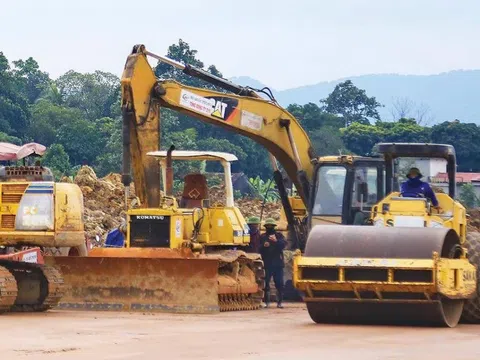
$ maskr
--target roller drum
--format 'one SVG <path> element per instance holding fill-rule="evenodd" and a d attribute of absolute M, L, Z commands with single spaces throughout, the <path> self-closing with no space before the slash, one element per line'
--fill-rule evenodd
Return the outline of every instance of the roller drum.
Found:
<path fill-rule="evenodd" d="M 458 236 L 454 230 L 446 228 L 423 228 L 356 226 L 317 225 L 310 231 L 305 251 L 305 257 L 337 257 L 370 258 L 394 258 L 417 259 L 431 259 L 434 250 L 442 257 L 449 257 L 450 252 L 459 242 Z"/>
<path fill-rule="evenodd" d="M 453 251 L 460 243 L 459 238 L 454 230 L 446 228 L 422 228 L 354 226 L 319 225 L 311 230 L 306 244 L 305 257 L 371 258 L 398 259 L 431 259 L 434 251 L 444 258 L 458 257 L 458 252 Z M 440 295 L 424 301 L 395 300 L 389 301 L 379 300 L 361 301 L 333 296 L 329 299 L 319 298 L 307 303 L 307 309 L 312 320 L 318 323 L 379 324 L 443 326 L 453 327 L 457 325 L 463 309 L 464 300 L 451 300 Z"/>

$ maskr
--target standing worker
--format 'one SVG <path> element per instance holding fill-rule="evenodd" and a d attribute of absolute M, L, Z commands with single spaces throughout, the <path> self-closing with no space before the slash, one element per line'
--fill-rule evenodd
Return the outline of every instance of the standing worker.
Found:
<path fill-rule="evenodd" d="M 270 218 L 265 221 L 264 227 L 266 228 L 266 232 L 260 236 L 260 253 L 263 260 L 266 273 L 265 280 L 265 299 L 266 307 L 268 307 L 270 302 L 270 282 L 273 277 L 277 293 L 277 307 L 282 309 L 283 291 L 284 283 L 283 279 L 284 265 L 284 258 L 283 253 L 286 243 L 284 236 L 280 232 L 274 231 L 277 225 L 274 219 Z"/>
<path fill-rule="evenodd" d="M 247 223 L 249 227 L 250 239 L 250 243 L 248 248 L 248 252 L 253 253 L 259 253 L 260 251 L 260 218 L 256 217 L 252 217 L 248 218 Z"/>

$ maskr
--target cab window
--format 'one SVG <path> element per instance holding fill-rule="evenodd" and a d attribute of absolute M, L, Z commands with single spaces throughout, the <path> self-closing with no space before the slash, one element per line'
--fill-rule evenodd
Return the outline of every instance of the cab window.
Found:
<path fill-rule="evenodd" d="M 355 169 L 354 186 L 353 185 L 352 202 L 352 208 L 359 208 L 366 207 L 370 208 L 378 202 L 378 193 L 377 184 L 378 172 L 378 168 L 373 166 L 360 166 Z"/>
<path fill-rule="evenodd" d="M 318 169 L 316 187 L 315 201 L 312 212 L 312 215 L 329 215 L 342 216 L 342 210 L 344 191 L 347 171 L 345 167 L 341 166 L 323 166 Z"/>

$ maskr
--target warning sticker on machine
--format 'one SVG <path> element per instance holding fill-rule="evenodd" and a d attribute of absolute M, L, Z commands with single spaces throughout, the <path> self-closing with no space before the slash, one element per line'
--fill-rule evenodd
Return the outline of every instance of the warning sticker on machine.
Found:
<path fill-rule="evenodd" d="M 175 223 L 175 235 L 177 238 L 181 237 L 181 220 L 179 219 L 177 219 Z"/>
<path fill-rule="evenodd" d="M 32 251 L 32 252 L 27 253 L 22 256 L 22 261 L 24 262 L 33 263 L 37 263 L 38 261 L 37 253 L 36 251 Z"/>
<path fill-rule="evenodd" d="M 242 126 L 255 130 L 259 131 L 262 129 L 263 121 L 263 117 L 253 113 L 243 110 L 241 112 L 241 126 Z"/>
<path fill-rule="evenodd" d="M 219 96 L 203 97 L 186 90 L 181 90 L 180 101 L 180 105 L 184 107 L 199 113 L 227 121 L 233 117 L 237 108 L 238 103 L 237 99 Z"/>

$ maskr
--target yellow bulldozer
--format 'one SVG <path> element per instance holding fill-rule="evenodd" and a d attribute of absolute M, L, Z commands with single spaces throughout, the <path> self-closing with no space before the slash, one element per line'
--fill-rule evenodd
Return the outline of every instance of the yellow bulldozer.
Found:
<path fill-rule="evenodd" d="M 38 164 L 33 165 L 28 163 L 32 158 L 42 156 L 46 149 L 42 144 L 30 143 L 20 146 L 0 142 L 0 160 L 3 164 L 0 168 L 0 312 L 13 311 L 45 311 L 57 305 L 63 294 L 63 278 L 58 269 L 44 264 L 44 255 L 50 248 L 62 248 L 67 255 L 70 249 L 74 249 L 77 253 L 86 254 L 85 236 L 83 221 L 83 197 L 79 187 L 74 184 L 56 183 L 51 170 Z"/>
<path fill-rule="evenodd" d="M 61 308 L 80 309 L 102 309 L 208 313 L 209 312 L 258 309 L 262 301 L 264 275 L 263 264 L 259 255 L 245 252 L 249 244 L 248 225 L 234 202 L 230 163 L 237 160 L 236 156 L 228 153 L 201 151 L 174 151 L 173 145 L 169 151 L 153 151 L 145 154 L 161 165 L 163 193 L 158 207 L 132 209 L 128 211 L 125 247 L 117 248 L 95 248 L 90 251 L 88 258 L 77 258 L 55 257 L 55 263 L 65 275 L 67 290 L 60 303 Z M 173 161 L 219 161 L 223 168 L 225 189 L 225 199 L 221 203 L 210 203 L 207 179 L 203 173 L 190 173 L 185 176 L 180 202 L 173 194 Z"/>
<path fill-rule="evenodd" d="M 476 258 L 476 244 L 466 240 L 467 217 L 465 208 L 456 200 L 455 183 L 456 162 L 455 151 L 452 145 L 403 143 L 382 143 L 377 145 L 379 153 L 383 155 L 385 162 L 386 197 L 374 205 L 369 216 L 370 226 L 313 226 L 309 235 L 304 255 L 297 254 L 294 260 L 294 286 L 305 293 L 305 300 L 311 319 L 318 323 L 394 323 L 439 325 L 453 327 L 462 319 L 466 322 L 478 323 L 480 319 L 480 304 L 477 295 L 477 274 L 478 264 L 471 264 L 468 259 L 469 251 L 472 258 Z M 440 209 L 433 207 L 430 199 L 423 197 L 410 197 L 399 191 L 394 169 L 395 160 L 401 158 L 440 158 L 446 160 L 449 183 L 448 194 L 436 193 Z M 323 196 L 320 188 L 316 197 Z"/>

